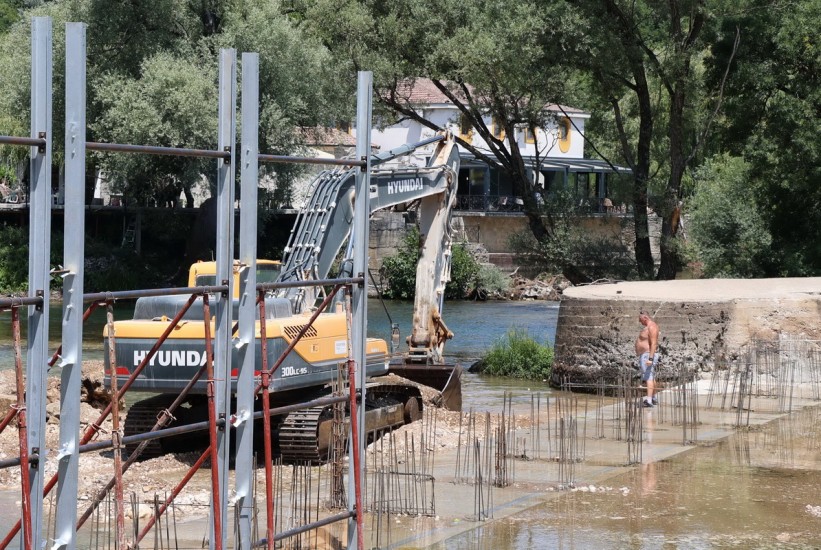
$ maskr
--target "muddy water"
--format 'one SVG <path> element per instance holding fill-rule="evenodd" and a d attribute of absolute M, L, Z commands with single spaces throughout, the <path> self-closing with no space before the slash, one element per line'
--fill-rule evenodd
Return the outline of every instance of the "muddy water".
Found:
<path fill-rule="evenodd" d="M 471 549 L 534 548 L 579 549 L 600 548 L 667 549 L 746 548 L 821 548 L 821 409 L 815 408 L 796 413 L 753 432 L 741 432 L 711 446 L 696 448 L 671 460 L 638 466 L 629 472 L 596 485 L 596 491 L 578 490 L 556 494 L 545 503 L 512 517 L 496 520 L 437 545 L 437 549 Z"/>

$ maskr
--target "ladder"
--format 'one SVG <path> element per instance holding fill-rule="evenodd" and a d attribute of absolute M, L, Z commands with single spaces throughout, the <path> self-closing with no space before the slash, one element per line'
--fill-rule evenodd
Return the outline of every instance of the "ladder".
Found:
<path fill-rule="evenodd" d="M 136 220 L 134 217 L 130 217 L 124 227 L 123 237 L 121 247 L 124 248 L 127 246 L 133 246 L 135 241 L 136 229 Z"/>

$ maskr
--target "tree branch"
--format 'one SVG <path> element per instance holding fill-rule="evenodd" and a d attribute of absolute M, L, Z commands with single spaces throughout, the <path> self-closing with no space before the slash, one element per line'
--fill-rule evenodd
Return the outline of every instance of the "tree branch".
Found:
<path fill-rule="evenodd" d="M 740 42 L 740 29 L 737 25 L 735 37 L 731 53 L 726 66 L 719 88 L 719 96 L 714 109 L 709 117 L 704 129 L 698 138 L 696 143 L 687 157 L 685 161 L 685 166 L 689 165 L 695 156 L 697 152 L 705 142 L 711 126 L 718 114 L 723 102 L 724 93 L 729 74 L 730 68 L 737 53 Z"/>

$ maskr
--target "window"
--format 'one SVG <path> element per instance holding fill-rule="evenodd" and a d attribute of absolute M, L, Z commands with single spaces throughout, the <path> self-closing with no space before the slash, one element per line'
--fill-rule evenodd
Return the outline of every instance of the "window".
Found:
<path fill-rule="evenodd" d="M 342 132 L 349 134 L 351 134 L 352 126 L 351 122 L 349 121 L 338 121 L 336 124 L 336 129 Z"/>
<path fill-rule="evenodd" d="M 505 134 L 504 123 L 500 120 L 493 116 L 491 127 L 491 131 L 494 137 L 498 139 L 503 141 L 505 138 Z"/>
<path fill-rule="evenodd" d="M 558 133 L 558 140 L 559 148 L 562 153 L 566 153 L 569 151 L 571 142 L 571 122 L 569 118 L 565 117 L 559 121 L 557 133 Z"/>
<path fill-rule="evenodd" d="M 536 137 L 534 133 L 531 129 L 530 127 L 526 127 L 524 131 L 524 139 L 526 144 L 535 144 L 536 142 Z M 538 132 L 538 130 L 535 131 Z"/>
<path fill-rule="evenodd" d="M 468 142 L 472 142 L 473 128 L 470 118 L 464 113 L 461 113 L 459 119 L 459 137 L 463 139 Z"/>
<path fill-rule="evenodd" d="M 195 286 L 216 286 L 216 275 L 197 275 L 195 281 Z"/>
<path fill-rule="evenodd" d="M 281 265 L 278 261 L 277 263 L 265 264 L 257 264 L 256 281 L 258 284 L 275 282 L 281 270 Z"/>

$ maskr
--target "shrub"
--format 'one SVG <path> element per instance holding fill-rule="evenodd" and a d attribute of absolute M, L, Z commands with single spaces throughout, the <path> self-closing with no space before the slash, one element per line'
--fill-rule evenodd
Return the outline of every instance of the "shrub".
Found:
<path fill-rule="evenodd" d="M 4 293 L 26 290 L 27 286 L 28 270 L 28 233 L 26 229 L 12 226 L 0 227 L 0 290 Z"/>
<path fill-rule="evenodd" d="M 481 360 L 482 372 L 486 374 L 536 380 L 544 380 L 549 379 L 554 359 L 553 348 L 547 345 L 541 344 L 529 336 L 526 330 L 520 329 L 511 329 L 504 337 L 497 341 Z"/>
<path fill-rule="evenodd" d="M 380 270 L 381 277 L 387 281 L 385 295 L 392 299 L 411 299 L 415 296 L 416 271 L 419 255 L 420 232 L 415 227 L 404 239 L 396 254 L 385 259 Z M 480 290 L 484 281 L 506 288 L 507 282 L 501 273 L 493 274 L 489 268 L 485 272 L 463 243 L 452 246 L 451 267 L 451 279 L 446 286 L 445 295 L 447 299 L 461 299 L 481 294 Z M 484 296 L 489 292 L 498 292 L 496 287 L 484 291 Z"/>
<path fill-rule="evenodd" d="M 456 244 L 452 246 L 451 267 L 451 279 L 446 286 L 445 295 L 446 299 L 462 299 L 467 297 L 472 294 L 476 285 L 477 275 L 479 271 L 479 265 L 463 244 Z"/>
<path fill-rule="evenodd" d="M 28 287 L 29 232 L 28 227 L 0 226 L 0 293 L 7 294 L 18 293 L 27 291 Z M 63 231 L 56 230 L 52 232 L 50 251 L 50 266 L 56 266 L 63 263 Z M 49 284 L 51 290 L 61 289 L 62 284 L 62 278 L 52 276 Z"/>
<path fill-rule="evenodd" d="M 390 299 L 410 299 L 414 297 L 415 289 L 416 267 L 419 255 L 418 245 L 419 239 L 419 231 L 415 227 L 404 239 L 396 254 L 385 259 L 380 270 L 381 277 L 387 280 L 387 286 L 384 294 Z"/>
<path fill-rule="evenodd" d="M 485 299 L 489 296 L 506 297 L 507 292 L 510 288 L 511 278 L 496 266 L 491 264 L 482 264 L 479 268 L 476 278 L 476 298 L 481 299 Z"/>

